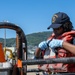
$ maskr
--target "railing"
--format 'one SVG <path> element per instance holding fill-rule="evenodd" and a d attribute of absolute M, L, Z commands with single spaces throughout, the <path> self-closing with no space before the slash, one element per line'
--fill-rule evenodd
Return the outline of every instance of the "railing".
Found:
<path fill-rule="evenodd" d="M 36 65 L 45 64 L 49 64 L 62 63 L 66 63 L 64 64 L 69 63 L 67 64 L 75 63 L 75 57 L 70 57 L 68 58 L 54 58 L 44 59 L 32 60 L 34 59 L 29 60 L 21 61 L 21 65 L 24 65 L 22 66 L 27 65 Z M 75 75 L 75 73 L 57 73 L 55 74 L 48 74 L 51 75 Z M 43 72 L 43 70 L 35 69 L 27 69 L 27 72 Z"/>
<path fill-rule="evenodd" d="M 75 57 L 71 57 L 67 58 L 54 58 L 44 59 L 32 60 L 34 59 L 22 61 L 22 65 L 34 65 L 45 64 L 49 64 L 62 63 L 70 63 L 68 64 L 73 63 L 75 63 Z"/>

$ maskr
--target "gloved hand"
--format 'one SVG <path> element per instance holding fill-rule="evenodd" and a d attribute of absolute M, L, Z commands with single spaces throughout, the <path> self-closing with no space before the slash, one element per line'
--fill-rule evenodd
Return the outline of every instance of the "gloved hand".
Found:
<path fill-rule="evenodd" d="M 44 50 L 48 48 L 47 43 L 47 41 L 43 41 L 37 46 L 42 50 Z"/>
<path fill-rule="evenodd" d="M 62 47 L 63 40 L 53 39 L 52 40 L 47 40 L 47 42 L 49 42 L 48 44 L 49 45 L 49 47 L 53 49 L 53 48 L 56 48 L 56 47 Z M 49 41 L 50 41 L 50 42 Z"/>

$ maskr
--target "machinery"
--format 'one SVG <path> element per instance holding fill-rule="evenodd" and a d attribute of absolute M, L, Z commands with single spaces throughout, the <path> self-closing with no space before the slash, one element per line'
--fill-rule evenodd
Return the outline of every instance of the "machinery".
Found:
<path fill-rule="evenodd" d="M 27 65 L 35 65 L 46 64 L 61 63 L 70 63 L 68 64 L 73 63 L 75 63 L 75 57 L 66 58 L 62 58 L 61 60 L 61 58 L 57 58 L 43 59 L 33 60 L 35 59 L 29 59 L 28 61 L 27 56 L 27 42 L 25 34 L 22 29 L 18 26 L 12 23 L 6 22 L 0 22 L 0 29 L 1 29 L 5 28 L 14 30 L 16 33 L 16 47 L 14 52 L 12 52 L 12 50 L 5 47 L 3 49 L 2 43 L 0 43 L 0 75 L 2 74 L 2 72 L 6 75 L 27 75 L 27 72 L 38 72 L 42 71 L 43 73 L 43 70 L 35 69 L 27 69 Z M 53 73 L 48 74 L 51 75 L 75 75 L 75 73 L 68 73 L 56 74 L 52 72 Z M 6 54 L 7 50 L 10 54 L 8 57 Z"/>
<path fill-rule="evenodd" d="M 1 72 L 5 72 L 6 70 L 7 74 L 8 75 L 26 75 L 26 72 L 24 72 L 24 69 L 26 69 L 26 65 L 25 67 L 20 67 L 19 65 L 21 64 L 18 64 L 18 61 L 22 60 L 26 60 L 27 58 L 27 54 L 26 56 L 27 50 L 27 43 L 25 35 L 22 29 L 18 26 L 12 23 L 4 22 L 0 22 L 0 29 L 1 29 L 5 28 L 14 30 L 16 33 L 16 48 L 14 53 L 11 52 L 13 51 L 5 47 L 3 51 L 3 47 L 1 42 L 0 44 L 0 70 Z M 11 53 L 10 54 L 8 57 L 6 57 L 6 53 L 7 51 Z"/>

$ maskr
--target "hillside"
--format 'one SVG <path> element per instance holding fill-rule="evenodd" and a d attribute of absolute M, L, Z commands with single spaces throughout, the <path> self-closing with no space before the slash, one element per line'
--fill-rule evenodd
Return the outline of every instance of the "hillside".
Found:
<path fill-rule="evenodd" d="M 32 45 L 35 46 L 39 44 L 37 43 L 39 43 L 44 40 L 45 40 L 50 36 L 52 32 L 49 32 L 45 31 L 47 32 L 42 32 L 34 33 L 26 35 L 27 43 L 28 45 Z M 15 38 L 9 38 L 11 39 L 6 39 L 6 46 L 15 46 L 16 41 Z M 4 43 L 4 39 L 2 38 L 0 38 L 0 42 Z"/>
<path fill-rule="evenodd" d="M 52 32 L 37 32 L 39 33 L 35 33 L 27 35 L 26 36 L 27 41 L 28 45 L 32 45 L 35 46 L 39 44 L 37 43 L 39 43 L 44 40 L 45 40 L 50 36 Z"/>
<path fill-rule="evenodd" d="M 6 45 L 6 46 L 11 47 L 12 46 L 13 47 L 14 46 L 15 48 L 16 44 L 16 39 L 14 38 L 8 38 L 10 39 L 6 39 Z M 2 38 L 0 38 L 0 41 L 3 45 L 4 47 L 4 44 L 5 40 Z"/>

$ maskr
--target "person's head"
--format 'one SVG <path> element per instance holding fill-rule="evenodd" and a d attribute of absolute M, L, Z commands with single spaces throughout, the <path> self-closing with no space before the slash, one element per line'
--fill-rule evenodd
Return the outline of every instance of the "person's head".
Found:
<path fill-rule="evenodd" d="M 69 17 L 66 13 L 60 12 L 56 13 L 55 13 L 52 18 L 52 24 L 46 29 L 48 29 L 52 28 L 55 34 L 59 35 L 65 32 L 71 31 L 73 28 L 72 24 Z"/>

